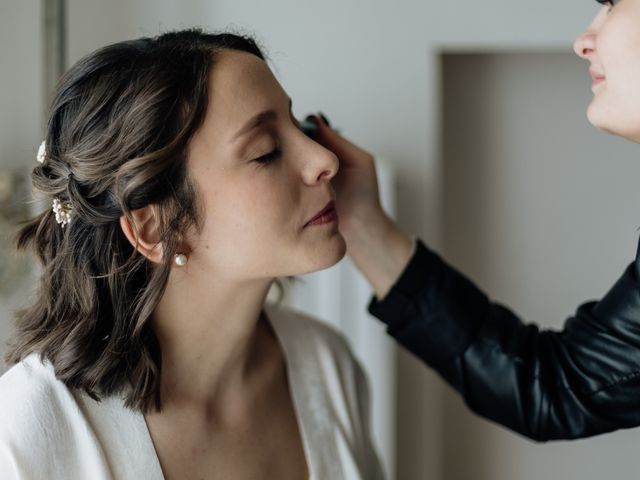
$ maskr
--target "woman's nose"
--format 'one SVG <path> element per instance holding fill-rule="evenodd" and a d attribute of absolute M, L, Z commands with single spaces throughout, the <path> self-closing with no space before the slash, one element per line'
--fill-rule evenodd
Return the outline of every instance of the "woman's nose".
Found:
<path fill-rule="evenodd" d="M 330 180 L 337 174 L 339 167 L 339 162 L 337 157 L 333 152 L 314 142 L 314 152 L 310 152 L 303 174 L 305 183 L 309 185 L 314 185 L 321 182 Z"/>

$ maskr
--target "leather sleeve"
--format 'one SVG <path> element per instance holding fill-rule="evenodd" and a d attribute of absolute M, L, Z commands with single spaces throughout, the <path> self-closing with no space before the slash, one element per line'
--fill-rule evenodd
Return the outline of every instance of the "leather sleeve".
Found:
<path fill-rule="evenodd" d="M 568 319 L 561 331 L 542 330 L 532 324 L 526 324 L 506 307 L 490 301 L 482 291 L 418 240 L 417 248 L 410 262 L 387 296 L 380 301 L 372 299 L 368 310 L 385 323 L 389 334 L 434 369 L 461 394 L 469 407 L 478 414 L 536 441 L 581 438 L 640 425 L 640 285 L 637 264 L 632 263 L 601 301 L 585 303 Z"/>

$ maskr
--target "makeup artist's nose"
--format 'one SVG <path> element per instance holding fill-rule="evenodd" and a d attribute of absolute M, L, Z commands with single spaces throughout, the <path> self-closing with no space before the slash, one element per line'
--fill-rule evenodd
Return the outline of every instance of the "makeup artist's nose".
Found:
<path fill-rule="evenodd" d="M 607 20 L 610 9 L 606 6 L 602 6 L 587 29 L 574 41 L 574 51 L 580 58 L 587 59 L 596 52 L 597 39 L 600 32 Z"/>
<path fill-rule="evenodd" d="M 593 29 L 589 28 L 584 32 L 575 40 L 574 45 L 574 50 L 577 55 L 582 58 L 587 59 L 595 50 L 597 34 Z"/>

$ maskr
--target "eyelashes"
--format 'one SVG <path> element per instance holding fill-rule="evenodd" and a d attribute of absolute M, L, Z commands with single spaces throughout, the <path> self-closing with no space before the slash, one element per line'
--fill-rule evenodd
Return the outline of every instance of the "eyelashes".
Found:
<path fill-rule="evenodd" d="M 257 163 L 262 166 L 272 163 L 280 157 L 282 152 L 279 148 L 275 148 L 274 150 L 253 160 L 253 162 Z"/>
<path fill-rule="evenodd" d="M 252 162 L 259 164 L 259 166 L 264 166 L 268 165 L 272 163 L 281 157 L 282 153 L 280 147 L 277 147 L 268 153 L 252 160 Z M 313 132 L 310 132 L 308 128 L 305 128 L 305 125 L 300 123 L 294 115 L 290 113 L 290 117 L 292 122 L 296 128 L 298 130 L 310 137 L 312 136 Z"/>

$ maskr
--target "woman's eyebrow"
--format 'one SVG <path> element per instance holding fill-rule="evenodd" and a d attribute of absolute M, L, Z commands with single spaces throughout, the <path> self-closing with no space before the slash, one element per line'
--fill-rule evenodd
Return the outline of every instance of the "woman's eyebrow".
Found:
<path fill-rule="evenodd" d="M 236 132 L 232 138 L 232 142 L 245 135 L 256 128 L 277 118 L 277 113 L 273 110 L 268 110 L 261 112 L 251 118 L 241 129 Z M 293 100 L 289 99 L 289 109 L 291 112 L 292 106 L 292 101 Z"/>
<path fill-rule="evenodd" d="M 253 117 L 233 136 L 232 141 L 234 141 L 241 137 L 245 135 L 259 126 L 270 121 L 274 121 L 277 116 L 276 112 L 272 110 L 268 110 L 258 114 Z"/>

